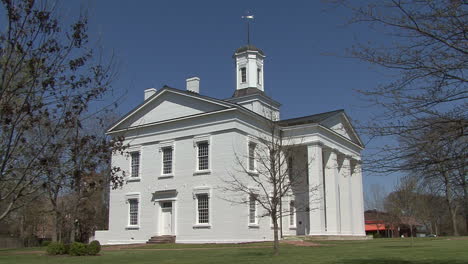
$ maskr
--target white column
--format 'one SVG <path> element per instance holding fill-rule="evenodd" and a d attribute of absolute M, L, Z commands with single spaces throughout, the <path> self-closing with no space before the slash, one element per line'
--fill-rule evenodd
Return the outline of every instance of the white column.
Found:
<path fill-rule="evenodd" d="M 351 177 L 350 158 L 344 155 L 342 165 L 340 171 L 340 206 L 341 234 L 346 235 L 352 235 L 352 223 L 353 219 L 352 214 L 352 205 L 350 193 L 351 189 L 350 182 Z"/>
<path fill-rule="evenodd" d="M 352 186 L 352 195 L 353 217 L 353 235 L 360 235 L 365 236 L 364 219 L 364 206 L 362 178 L 362 173 L 360 161 L 353 161 L 353 169 L 351 178 Z"/>
<path fill-rule="evenodd" d="M 313 144 L 307 146 L 308 167 L 309 187 L 310 192 L 309 195 L 310 204 L 309 221 L 309 235 L 321 235 L 325 234 L 325 221 L 324 200 L 323 169 L 322 148 L 322 144 Z"/>
<path fill-rule="evenodd" d="M 325 150 L 328 157 L 325 168 L 325 175 L 324 179 L 325 191 L 325 198 L 326 220 L 327 234 L 332 235 L 338 235 L 339 222 L 338 201 L 337 197 L 338 191 L 338 180 L 339 176 L 338 169 L 337 154 L 336 150 Z"/>

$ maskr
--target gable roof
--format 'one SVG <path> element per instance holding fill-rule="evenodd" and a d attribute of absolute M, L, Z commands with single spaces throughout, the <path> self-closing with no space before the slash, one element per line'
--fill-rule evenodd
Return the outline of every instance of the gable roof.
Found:
<path fill-rule="evenodd" d="M 278 124 L 285 127 L 306 124 L 315 123 L 319 123 L 322 121 L 340 113 L 344 113 L 343 109 L 327 112 L 312 115 L 301 117 L 282 120 L 278 121 Z"/>
<path fill-rule="evenodd" d="M 187 96 L 199 99 L 222 106 L 226 108 L 226 109 L 231 108 L 236 108 L 241 110 L 245 112 L 246 110 L 250 114 L 252 114 L 265 120 L 266 118 L 238 104 L 223 100 L 218 99 L 193 92 L 185 90 L 181 90 L 164 85 L 162 89 L 159 90 L 154 94 L 145 100 L 126 114 L 121 118 L 112 124 L 107 130 L 107 132 L 110 132 L 116 128 L 125 121 L 134 115 L 140 110 L 158 98 L 163 94 L 169 92 L 175 93 L 180 95 Z"/>
<path fill-rule="evenodd" d="M 155 100 L 163 94 L 169 92 L 175 93 L 180 95 L 192 97 L 222 106 L 227 109 L 231 108 L 235 108 L 268 122 L 267 118 L 247 108 L 235 103 L 229 102 L 230 99 L 222 100 L 185 90 L 181 90 L 164 85 L 162 89 L 161 89 L 134 108 L 113 124 L 108 128 L 107 132 L 111 132 L 121 124 L 135 114 L 140 110 Z M 282 120 L 276 122 L 279 126 L 286 127 L 307 124 L 318 124 L 334 116 L 342 114 L 349 125 L 351 131 L 358 141 L 358 143 L 362 148 L 364 146 L 358 134 L 357 134 L 343 109 L 342 109 L 301 117 Z"/>
<path fill-rule="evenodd" d="M 337 109 L 339 110 L 330 111 L 312 115 L 289 119 L 281 120 L 277 122 L 280 126 L 285 127 L 300 125 L 307 124 L 320 124 L 324 121 L 332 117 L 339 115 L 343 115 L 343 116 L 348 124 L 352 134 L 357 139 L 358 143 L 361 147 L 364 147 L 364 144 L 355 130 L 349 118 L 345 113 L 344 109 Z"/>

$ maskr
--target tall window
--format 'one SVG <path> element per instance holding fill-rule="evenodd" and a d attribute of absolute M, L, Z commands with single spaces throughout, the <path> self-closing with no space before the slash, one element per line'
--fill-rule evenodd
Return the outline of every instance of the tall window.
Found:
<path fill-rule="evenodd" d="M 249 203 L 249 223 L 251 224 L 255 224 L 256 222 L 256 195 L 251 194 L 250 196 Z"/>
<path fill-rule="evenodd" d="M 173 169 L 172 167 L 173 161 L 173 148 L 171 147 L 165 147 L 162 149 L 163 157 L 163 174 L 171 174 Z"/>
<path fill-rule="evenodd" d="M 256 144 L 251 142 L 249 144 L 249 151 L 248 155 L 249 159 L 249 169 L 250 171 L 254 171 L 256 169 L 255 166 L 255 152 Z"/>
<path fill-rule="evenodd" d="M 241 82 L 244 83 L 246 82 L 246 67 L 242 67 L 240 70 L 241 74 Z"/>
<path fill-rule="evenodd" d="M 257 68 L 257 83 L 260 84 L 261 84 L 261 69 L 259 68 Z"/>
<path fill-rule="evenodd" d="M 292 157 L 289 157 L 288 160 L 287 164 L 288 168 L 288 172 L 289 180 L 292 181 L 293 171 L 293 161 Z"/>
<path fill-rule="evenodd" d="M 131 155 L 131 177 L 139 177 L 140 158 L 140 152 L 132 152 Z"/>
<path fill-rule="evenodd" d="M 293 227 L 296 225 L 296 218 L 294 217 L 296 217 L 295 213 L 296 215 L 295 208 L 295 203 L 294 201 L 290 201 L 290 221 L 289 225 Z"/>
<path fill-rule="evenodd" d="M 209 198 L 208 194 L 199 194 L 197 195 L 198 209 L 198 223 L 201 224 L 208 224 L 209 222 Z"/>
<path fill-rule="evenodd" d="M 209 168 L 209 143 L 206 141 L 201 142 L 197 143 L 198 153 L 198 170 L 208 170 Z"/>
<path fill-rule="evenodd" d="M 138 199 L 130 199 L 128 200 L 129 206 L 129 225 L 138 225 Z"/>

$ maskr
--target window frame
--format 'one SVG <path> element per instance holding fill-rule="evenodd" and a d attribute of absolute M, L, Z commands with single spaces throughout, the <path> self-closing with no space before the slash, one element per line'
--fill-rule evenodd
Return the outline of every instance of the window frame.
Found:
<path fill-rule="evenodd" d="M 288 221 L 290 230 L 291 229 L 296 229 L 297 215 L 297 211 L 296 209 L 297 207 L 295 199 L 290 198 L 288 205 L 289 216 Z M 293 222 L 293 224 L 290 223 Z"/>
<path fill-rule="evenodd" d="M 252 199 L 253 196 L 258 196 L 258 194 L 252 193 L 248 195 L 248 218 L 248 226 L 251 228 L 255 228 L 259 227 L 259 226 L 258 219 L 259 221 L 258 212 L 258 203 L 256 199 Z M 252 214 L 251 216 L 252 210 L 252 201 L 254 204 L 254 219 L 253 217 L 254 222 L 252 222 Z"/>
<path fill-rule="evenodd" d="M 252 141 L 249 141 L 248 144 L 248 170 L 251 172 L 257 172 L 257 168 L 256 153 L 257 143 Z M 254 152 L 252 153 L 251 154 L 251 149 Z M 253 148 L 250 147 L 253 146 Z"/>
<path fill-rule="evenodd" d="M 175 173 L 175 157 L 176 159 L 175 153 L 176 149 L 175 148 L 175 142 L 173 141 L 168 141 L 160 143 L 159 147 L 159 151 L 161 154 L 161 169 L 159 178 L 163 178 L 174 177 Z M 169 148 L 172 149 L 171 162 L 171 172 L 169 173 L 164 173 L 164 150 Z"/>
<path fill-rule="evenodd" d="M 127 177 L 127 181 L 129 182 L 136 181 L 140 181 L 142 177 L 142 151 L 141 147 L 133 147 L 135 148 L 130 148 L 128 151 L 128 158 L 129 170 L 129 174 Z M 133 171 L 133 158 L 135 153 L 138 153 L 138 175 L 136 176 L 134 176 Z"/>
<path fill-rule="evenodd" d="M 208 187 L 198 187 L 193 190 L 193 198 L 195 203 L 194 207 L 195 211 L 195 222 L 193 226 L 193 228 L 211 228 L 212 224 L 212 210 L 211 193 L 211 189 Z M 200 195 L 205 195 L 207 196 L 208 206 L 208 223 L 200 223 L 199 220 L 199 196 L 202 196 Z"/>
<path fill-rule="evenodd" d="M 211 137 L 208 135 L 202 135 L 204 136 L 199 136 L 195 137 L 193 142 L 194 146 L 195 153 L 195 168 L 194 175 L 210 174 L 211 173 L 212 165 L 212 146 Z M 199 160 L 200 162 L 199 149 L 199 144 L 203 144 L 201 143 L 207 143 L 208 159 L 207 157 L 208 167 L 207 169 L 200 169 L 200 165 Z"/>
<path fill-rule="evenodd" d="M 257 83 L 258 85 L 262 85 L 261 74 L 262 70 L 261 67 L 257 67 Z"/>
<path fill-rule="evenodd" d="M 125 196 L 125 202 L 127 205 L 128 203 L 126 213 L 127 211 L 127 224 L 126 229 L 138 229 L 140 228 L 141 214 L 141 202 L 140 193 L 127 193 Z M 132 225 L 131 220 L 131 205 L 130 201 L 132 200 L 136 200 L 137 202 L 137 208 L 136 206 L 137 212 L 137 223 Z"/>
<path fill-rule="evenodd" d="M 255 137 L 251 136 L 247 136 L 247 156 L 246 154 L 247 159 L 246 163 L 247 166 L 245 167 L 250 175 L 257 176 L 258 176 L 258 165 L 257 161 L 255 157 L 256 156 L 258 152 L 256 151 L 259 145 L 258 141 Z M 253 161 L 254 163 L 254 167 L 253 171 L 250 167 L 250 146 L 255 144 Z"/>
<path fill-rule="evenodd" d="M 241 66 L 239 70 L 240 72 L 240 83 L 243 84 L 247 83 L 247 67 L 245 66 Z"/>

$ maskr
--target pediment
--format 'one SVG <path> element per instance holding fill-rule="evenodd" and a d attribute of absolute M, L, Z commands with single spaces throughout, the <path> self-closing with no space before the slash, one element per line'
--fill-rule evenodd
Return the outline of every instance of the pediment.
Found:
<path fill-rule="evenodd" d="M 347 114 L 341 113 L 336 115 L 335 115 L 328 118 L 320 122 L 320 126 L 321 125 L 330 129 L 338 134 L 359 145 L 363 146 L 362 142 L 353 127 L 346 115 Z"/>
<path fill-rule="evenodd" d="M 225 109 L 227 106 L 200 97 L 200 96 L 182 91 L 174 91 L 166 89 L 158 92 L 157 94 L 151 97 L 141 105 L 137 107 L 126 115 L 108 130 L 110 131 L 123 129 L 174 119 Z"/>

